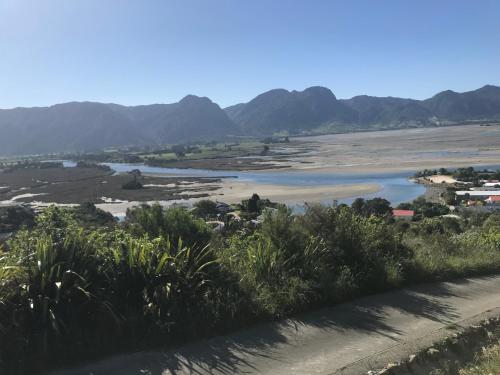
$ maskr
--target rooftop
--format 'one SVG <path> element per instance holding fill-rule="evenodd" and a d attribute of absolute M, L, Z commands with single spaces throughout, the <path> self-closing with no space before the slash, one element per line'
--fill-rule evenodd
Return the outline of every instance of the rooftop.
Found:
<path fill-rule="evenodd" d="M 414 216 L 414 211 L 412 210 L 392 210 L 393 216 Z"/>

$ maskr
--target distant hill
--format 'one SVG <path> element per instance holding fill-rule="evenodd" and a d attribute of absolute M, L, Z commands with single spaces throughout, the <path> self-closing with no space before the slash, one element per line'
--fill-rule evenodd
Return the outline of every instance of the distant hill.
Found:
<path fill-rule="evenodd" d="M 363 95 L 364 96 L 357 96 L 347 100 L 343 100 L 342 102 L 356 112 L 357 115 L 355 123 L 363 125 L 380 124 L 401 124 L 413 121 L 426 121 L 433 116 L 428 109 L 421 105 L 420 101 L 411 99 L 406 99 L 390 97 L 375 97 Z"/>
<path fill-rule="evenodd" d="M 317 127 L 329 121 L 352 122 L 356 119 L 356 113 L 343 103 L 337 100 L 335 96 L 329 89 L 322 87 L 311 87 L 302 91 L 289 91 L 282 89 L 277 89 L 266 92 L 258 96 L 246 104 L 240 104 L 225 109 L 229 117 L 247 134 L 261 135 L 279 131 L 287 131 L 292 133 Z"/>
<path fill-rule="evenodd" d="M 431 98 L 421 102 L 432 114 L 441 119 L 456 120 L 460 121 L 462 120 L 483 119 L 498 118 L 500 115 L 500 87 L 489 85 L 476 90 L 462 93 L 458 93 L 450 90 L 439 93 Z"/>
<path fill-rule="evenodd" d="M 116 146 L 176 143 L 198 140 L 214 140 L 232 134 L 239 134 L 239 130 L 218 105 L 205 98 L 189 95 L 177 103 L 128 107 L 119 105 L 87 102 L 75 102 L 55 105 L 50 107 L 30 108 L 18 108 L 7 110 L 0 110 L 0 154 L 14 154 L 43 153 L 67 151 L 91 151 Z"/>
<path fill-rule="evenodd" d="M 500 120 L 500 87 L 488 85 L 476 90 L 462 93 L 444 91 L 426 100 L 419 100 L 390 97 L 356 96 L 350 99 L 337 99 L 330 89 L 323 87 L 311 87 L 301 91 L 290 91 L 283 89 L 274 89 L 259 95 L 247 103 L 242 103 L 222 109 L 208 98 L 189 95 L 177 103 L 133 106 L 87 102 L 73 102 L 46 107 L 0 110 L 0 154 L 18 154 L 100 150 L 106 147 L 134 145 L 151 145 L 216 140 L 232 135 L 268 136 L 279 132 L 291 134 L 304 134 L 318 132 L 343 132 L 389 128 L 403 128 L 419 126 L 433 126 L 484 120 Z"/>
<path fill-rule="evenodd" d="M 390 97 L 357 96 L 350 99 L 338 100 L 329 89 L 321 87 L 312 87 L 301 92 L 278 89 L 269 91 L 260 95 L 248 102 L 225 108 L 226 114 L 247 134 L 270 134 L 284 130 L 293 133 L 307 132 L 313 129 L 326 126 L 326 130 L 366 130 L 382 128 L 401 128 L 419 126 L 430 126 L 472 120 L 500 120 L 500 87 L 488 85 L 477 90 L 463 93 L 456 93 L 452 91 L 444 91 L 427 100 L 419 100 Z"/>

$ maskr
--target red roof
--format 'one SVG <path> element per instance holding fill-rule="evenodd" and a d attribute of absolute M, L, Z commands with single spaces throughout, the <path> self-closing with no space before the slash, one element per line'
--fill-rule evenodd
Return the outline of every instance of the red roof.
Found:
<path fill-rule="evenodd" d="M 397 209 L 392 211 L 394 217 L 395 216 L 414 216 L 414 211 L 412 210 L 399 210 Z"/>
<path fill-rule="evenodd" d="M 490 196 L 488 199 L 493 202 L 493 201 L 498 202 L 500 202 L 500 196 Z"/>

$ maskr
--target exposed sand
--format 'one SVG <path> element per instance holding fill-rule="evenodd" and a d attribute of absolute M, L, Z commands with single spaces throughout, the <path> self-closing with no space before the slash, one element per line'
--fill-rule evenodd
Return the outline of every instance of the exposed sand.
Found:
<path fill-rule="evenodd" d="M 240 202 L 244 199 L 248 199 L 253 193 L 257 193 L 262 198 L 267 198 L 273 201 L 284 203 L 320 202 L 329 200 L 349 198 L 372 193 L 375 193 L 382 188 L 376 184 L 341 185 L 300 186 L 298 186 L 258 184 L 232 180 L 223 180 L 221 190 L 217 191 L 211 193 L 211 198 L 230 203 Z"/>
<path fill-rule="evenodd" d="M 431 168 L 489 165 L 500 165 L 500 125 L 488 126 L 468 125 L 460 126 L 356 133 L 294 138 L 290 144 L 274 146 L 282 157 L 270 156 L 264 159 L 289 167 L 285 171 L 294 170 L 315 173 L 374 173 L 412 171 Z M 361 196 L 379 191 L 381 187 L 375 184 L 303 186 L 272 185 L 244 182 L 232 179 L 225 179 L 220 182 L 213 180 L 202 183 L 201 179 L 184 177 L 179 182 L 177 177 L 171 181 L 164 178 L 155 180 L 145 174 L 144 178 L 151 178 L 146 183 L 147 189 L 136 191 L 125 191 L 120 188 L 122 181 L 118 181 L 113 188 L 111 181 L 121 176 L 100 176 L 108 183 L 99 185 L 98 190 L 85 186 L 85 191 L 93 194 L 88 198 L 113 197 L 114 201 L 107 199 L 99 199 L 97 206 L 119 216 L 125 214 L 127 208 L 142 203 L 151 203 L 153 199 L 159 198 L 162 205 L 171 205 L 177 203 L 191 204 L 199 199 L 200 195 L 207 194 L 213 199 L 230 203 L 235 203 L 248 198 L 254 193 L 277 202 L 299 204 L 305 202 L 317 202 Z M 74 192 L 68 190 L 65 185 L 51 184 L 52 188 L 62 190 L 55 195 L 38 199 L 50 201 L 71 194 L 80 199 L 82 184 L 80 179 Z M 38 194 L 47 190 L 35 185 L 33 194 Z M 279 175 L 279 168 L 260 172 Z M 442 176 L 433 182 L 439 183 L 452 181 Z M 72 203 L 77 200 L 70 197 L 58 203 Z M 15 190 L 9 193 L 5 198 L 12 200 Z M 0 181 L 3 188 L 10 182 Z M 46 177 L 47 170 L 39 171 Z M 171 189 L 175 191 L 168 192 L 164 189 Z M 26 186 L 26 182 L 19 185 Z"/>
<path fill-rule="evenodd" d="M 453 184 L 457 182 L 458 181 L 451 176 L 445 175 L 432 175 L 434 176 L 430 176 L 426 177 L 426 179 L 433 183 L 437 183 L 438 184 L 440 183 Z"/>
<path fill-rule="evenodd" d="M 500 125 L 484 126 L 474 125 L 427 128 L 327 135 L 310 137 L 293 138 L 309 145 L 310 152 L 289 159 L 292 169 L 315 172 L 331 172 L 352 173 L 412 171 L 427 168 L 454 167 L 486 165 L 500 165 Z"/>
<path fill-rule="evenodd" d="M 238 203 L 245 199 L 250 198 L 253 193 L 258 193 L 261 198 L 267 198 L 276 202 L 288 204 L 301 204 L 307 202 L 322 202 L 359 196 L 366 194 L 374 193 L 380 190 L 380 186 L 376 184 L 342 185 L 330 186 L 317 186 L 313 187 L 303 186 L 267 185 L 250 183 L 232 180 L 225 180 L 221 185 L 220 189 L 216 191 L 210 191 L 209 199 L 221 201 L 228 203 Z M 189 198 L 191 199 L 160 201 L 147 201 L 143 202 L 135 201 L 113 201 L 107 200 L 103 203 L 96 204 L 97 207 L 111 213 L 116 216 L 121 217 L 125 216 L 127 209 L 142 204 L 149 204 L 158 203 L 163 206 L 166 207 L 178 204 L 183 205 L 191 205 L 201 199 L 208 199 L 206 198 Z"/>

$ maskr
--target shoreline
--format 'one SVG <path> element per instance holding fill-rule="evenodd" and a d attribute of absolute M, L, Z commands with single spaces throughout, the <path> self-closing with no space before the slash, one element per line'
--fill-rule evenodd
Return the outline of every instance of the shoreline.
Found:
<path fill-rule="evenodd" d="M 321 203 L 330 200 L 335 200 L 358 197 L 364 195 L 376 193 L 381 190 L 381 186 L 377 184 L 333 185 L 325 185 L 312 187 L 308 186 L 297 186 L 253 184 L 239 181 L 223 182 L 220 189 L 209 192 L 208 197 L 195 197 L 184 199 L 137 201 L 115 200 L 94 204 L 96 207 L 110 213 L 116 217 L 121 217 L 125 216 L 127 209 L 136 206 L 143 204 L 152 204 L 157 203 L 164 207 L 176 205 L 191 205 L 199 200 L 208 199 L 224 202 L 229 204 L 240 203 L 242 200 L 250 198 L 253 193 L 257 193 L 261 198 L 289 205 L 297 205 L 307 203 Z M 28 203 L 35 208 L 40 208 L 49 206 L 53 204 L 57 206 L 66 207 L 74 206 L 76 204 L 63 204 L 52 202 L 42 202 L 37 201 Z"/>

